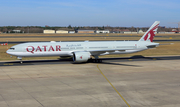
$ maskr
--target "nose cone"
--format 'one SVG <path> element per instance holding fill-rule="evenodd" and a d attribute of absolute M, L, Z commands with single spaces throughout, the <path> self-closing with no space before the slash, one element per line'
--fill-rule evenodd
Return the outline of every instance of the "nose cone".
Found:
<path fill-rule="evenodd" d="M 10 52 L 9 48 L 6 52 L 8 55 Z"/>

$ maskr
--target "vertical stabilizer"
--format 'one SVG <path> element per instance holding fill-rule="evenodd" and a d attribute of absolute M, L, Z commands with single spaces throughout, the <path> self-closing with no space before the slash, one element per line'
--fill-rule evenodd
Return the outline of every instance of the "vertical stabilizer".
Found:
<path fill-rule="evenodd" d="M 148 30 L 142 37 L 139 41 L 146 41 L 153 42 L 154 37 L 157 31 L 160 21 L 155 21 L 153 24 Z"/>

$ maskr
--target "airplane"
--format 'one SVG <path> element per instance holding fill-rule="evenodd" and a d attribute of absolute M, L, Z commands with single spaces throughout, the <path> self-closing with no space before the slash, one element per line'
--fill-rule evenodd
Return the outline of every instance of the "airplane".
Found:
<path fill-rule="evenodd" d="M 153 24 L 143 36 L 137 41 L 91 41 L 71 42 L 60 42 L 62 41 L 57 42 L 53 41 L 47 42 L 36 42 L 22 43 L 11 47 L 11 48 L 6 51 L 6 53 L 18 57 L 16 58 L 20 60 L 20 63 L 22 63 L 22 57 L 34 57 L 53 56 L 68 57 L 72 57 L 74 63 L 81 63 L 86 62 L 93 57 L 94 57 L 93 62 L 101 62 L 103 61 L 99 59 L 99 56 L 103 55 L 118 54 L 122 54 L 133 53 L 145 50 L 159 46 L 159 43 L 157 43 L 153 42 L 153 39 L 157 31 L 160 21 L 155 21 Z"/>

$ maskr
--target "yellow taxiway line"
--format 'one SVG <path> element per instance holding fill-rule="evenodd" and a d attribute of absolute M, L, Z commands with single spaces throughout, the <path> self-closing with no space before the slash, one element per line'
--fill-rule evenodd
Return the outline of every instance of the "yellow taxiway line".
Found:
<path fill-rule="evenodd" d="M 100 72 L 109 83 L 118 94 L 123 100 L 127 105 L 129 107 L 131 106 L 127 103 L 127 102 L 123 97 L 112 84 L 102 72 L 97 64 L 97 68 L 98 68 Z"/>

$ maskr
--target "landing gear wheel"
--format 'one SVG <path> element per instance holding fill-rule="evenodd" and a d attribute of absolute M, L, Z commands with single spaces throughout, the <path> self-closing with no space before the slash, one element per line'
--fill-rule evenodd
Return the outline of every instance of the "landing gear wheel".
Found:
<path fill-rule="evenodd" d="M 94 63 L 96 63 L 96 60 L 94 59 L 91 61 Z"/>
<path fill-rule="evenodd" d="M 95 63 L 101 63 L 103 61 L 99 59 L 93 59 L 92 62 Z"/>
<path fill-rule="evenodd" d="M 22 61 L 22 57 L 18 57 L 16 58 L 20 60 L 20 64 L 24 63 Z"/>
<path fill-rule="evenodd" d="M 103 61 L 99 59 L 98 58 L 97 63 L 101 63 Z"/>
<path fill-rule="evenodd" d="M 20 60 L 20 64 L 24 63 L 22 62 L 24 61 Z"/>

